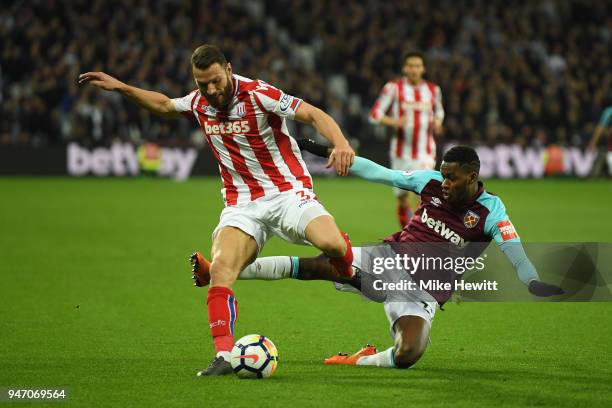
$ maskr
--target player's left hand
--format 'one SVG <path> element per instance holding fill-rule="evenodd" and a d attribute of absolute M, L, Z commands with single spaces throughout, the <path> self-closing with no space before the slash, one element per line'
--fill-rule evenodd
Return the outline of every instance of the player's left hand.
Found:
<path fill-rule="evenodd" d="M 561 295 L 565 293 L 565 292 L 561 287 L 536 280 L 532 280 L 529 284 L 528 288 L 529 292 L 536 296 L 543 297 L 548 297 L 556 295 Z"/>
<path fill-rule="evenodd" d="M 439 120 L 434 120 L 433 127 L 433 131 L 436 136 L 441 136 L 443 132 L 442 122 Z"/>
<path fill-rule="evenodd" d="M 334 166 L 338 175 L 345 176 L 348 174 L 349 170 L 352 165 L 354 161 L 355 153 L 351 146 L 347 144 L 343 146 L 338 146 L 334 147 L 329 157 L 326 167 L 328 168 Z"/>

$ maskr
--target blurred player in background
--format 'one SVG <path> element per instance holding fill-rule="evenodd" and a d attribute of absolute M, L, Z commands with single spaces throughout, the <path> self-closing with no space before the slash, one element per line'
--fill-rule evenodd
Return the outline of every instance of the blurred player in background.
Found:
<path fill-rule="evenodd" d="M 231 65 L 217 46 L 203 45 L 195 50 L 191 58 L 192 70 L 197 89 L 182 98 L 171 99 L 163 94 L 130 86 L 102 72 L 90 72 L 79 75 L 79 83 L 92 85 L 108 91 L 116 91 L 152 112 L 169 117 L 187 116 L 198 122 L 218 163 L 223 183 L 222 193 L 225 205 L 213 234 L 210 270 L 210 286 L 207 297 L 208 318 L 217 355 L 208 368 L 199 372 L 201 376 L 231 374 L 230 353 L 234 343 L 234 327 L 238 314 L 235 296 L 231 288 L 241 270 L 254 261 L 268 239 L 275 235 L 289 242 L 314 245 L 329 257 L 329 262 L 340 275 L 350 276 L 352 272 L 352 248 L 346 234 L 341 233 L 330 215 L 318 201 L 314 192 L 312 179 L 303 161 L 296 141 L 289 134 L 285 120 L 292 119 L 313 125 L 335 147 L 330 159 L 339 174 L 346 175 L 354 157 L 354 152 L 335 121 L 323 111 L 260 80 L 253 80 L 233 74 Z"/>
<path fill-rule="evenodd" d="M 612 123 L 612 106 L 608 106 L 608 107 L 604 109 L 599 122 L 595 129 L 594 133 L 590 142 L 588 146 L 590 150 L 596 151 L 601 138 L 605 134 L 607 138 L 607 155 L 606 157 L 608 170 L 608 174 L 612 176 L 612 127 L 610 126 Z"/>
<path fill-rule="evenodd" d="M 500 198 L 487 192 L 478 177 L 480 164 L 477 153 L 472 147 L 456 146 L 445 153 L 440 171 L 425 170 L 408 172 L 388 169 L 364 158 L 356 157 L 350 173 L 370 181 L 380 183 L 415 192 L 422 197 L 413 221 L 400 231 L 383 240 L 388 246 L 383 247 L 389 259 L 398 254 L 414 255 L 414 247 L 419 243 L 444 243 L 457 245 L 455 256 L 465 256 L 478 257 L 491 240 L 495 241 L 514 267 L 519 278 L 533 295 L 544 297 L 563 294 L 563 289 L 541 281 L 537 272 L 525 253 L 517 233 L 508 216 L 504 205 Z M 325 364 L 365 365 L 383 367 L 407 368 L 415 364 L 426 350 L 431 326 L 438 304 L 443 305 L 450 297 L 453 291 L 437 290 L 428 290 L 421 293 L 409 291 L 399 297 L 384 300 L 384 307 L 395 342 L 394 346 L 380 352 L 373 346 L 367 346 L 353 355 L 337 354 L 325 360 Z M 347 291 L 358 290 L 368 297 L 372 294 L 371 286 L 362 280 L 373 271 L 364 270 L 362 264 L 362 248 L 354 247 L 354 265 L 357 274 L 351 278 L 339 277 L 324 258 L 271 257 L 259 258 L 239 275 L 241 279 L 274 279 L 293 278 L 305 280 L 314 279 L 332 280 L 343 284 L 335 286 L 340 290 Z M 436 278 L 435 271 L 419 269 L 410 272 L 400 271 L 402 276 L 416 282 Z M 204 258 L 192 265 L 196 286 L 206 281 L 208 272 Z M 316 154 L 325 153 L 318 147 L 306 149 Z M 459 246 L 460 239 L 469 245 Z M 471 249 L 469 243 L 477 244 Z M 461 278 L 462 274 L 458 273 L 456 278 Z"/>
<path fill-rule="evenodd" d="M 370 122 L 391 127 L 394 131 L 390 146 L 390 161 L 392 169 L 408 171 L 420 169 L 434 169 L 436 162 L 436 146 L 433 135 L 441 135 L 444 112 L 440 87 L 432 82 L 424 80 L 425 68 L 425 56 L 419 52 L 409 52 L 403 57 L 402 78 L 391 81 L 385 85 L 370 112 Z M 408 223 L 412 214 L 410 203 L 410 194 L 406 191 L 394 188 L 397 198 L 397 214 L 399 223 L 403 227 Z"/>

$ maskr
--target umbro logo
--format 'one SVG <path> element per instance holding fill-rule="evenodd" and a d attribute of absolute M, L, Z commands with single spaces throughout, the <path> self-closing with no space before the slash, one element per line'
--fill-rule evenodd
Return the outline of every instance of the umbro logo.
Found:
<path fill-rule="evenodd" d="M 217 112 L 217 110 L 216 109 L 212 107 L 207 105 L 204 109 L 204 114 L 208 116 L 216 116 Z"/>

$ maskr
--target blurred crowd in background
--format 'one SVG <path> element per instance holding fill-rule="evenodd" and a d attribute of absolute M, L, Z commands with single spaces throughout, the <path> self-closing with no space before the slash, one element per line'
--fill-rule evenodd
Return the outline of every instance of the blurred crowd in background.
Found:
<path fill-rule="evenodd" d="M 385 129 L 368 124 L 367 113 L 385 82 L 400 75 L 402 53 L 416 48 L 425 52 L 428 79 L 441 85 L 445 110 L 444 140 L 486 144 L 516 142 L 530 145 L 550 143 L 585 146 L 604 107 L 612 102 L 612 4 L 604 1 L 503 1 L 455 0 L 430 2 L 365 0 L 357 2 L 294 0 L 206 1 L 178 1 L 35 0 L 3 2 L 0 14 L 0 145 L 48 146 L 77 141 L 86 145 L 107 144 L 113 140 L 152 141 L 165 145 L 186 145 L 202 143 L 196 124 L 186 120 L 170 121 L 153 116 L 117 94 L 77 85 L 77 77 L 80 72 L 104 71 L 129 84 L 179 97 L 195 88 L 188 63 L 192 50 L 202 43 L 215 43 L 225 52 L 237 74 L 262 79 L 327 111 L 338 121 L 348 137 L 361 146 L 384 143 Z M 296 134 L 310 136 L 308 128 L 297 127 Z"/>

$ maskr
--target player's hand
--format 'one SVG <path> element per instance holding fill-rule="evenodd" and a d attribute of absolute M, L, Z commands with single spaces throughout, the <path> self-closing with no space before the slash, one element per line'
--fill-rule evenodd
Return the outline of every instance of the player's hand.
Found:
<path fill-rule="evenodd" d="M 442 122 L 436 119 L 433 123 L 433 131 L 436 136 L 438 136 L 442 135 L 443 131 Z"/>
<path fill-rule="evenodd" d="M 328 168 L 334 166 L 338 175 L 345 176 L 348 174 L 349 170 L 352 165 L 354 161 L 355 153 L 348 143 L 346 145 L 334 147 L 329 157 L 326 167 Z"/>
<path fill-rule="evenodd" d="M 390 125 L 395 128 L 401 128 L 405 126 L 406 119 L 405 116 L 401 116 L 400 118 L 394 119 L 391 120 Z"/>
<path fill-rule="evenodd" d="M 548 297 L 556 295 L 561 295 L 565 293 L 565 292 L 561 287 L 536 280 L 532 280 L 529 284 L 528 288 L 529 292 L 536 296 L 543 297 Z"/>
<path fill-rule="evenodd" d="M 108 91 L 115 91 L 125 84 L 113 77 L 103 72 L 88 72 L 79 75 L 78 80 L 78 85 L 90 84 L 92 85 Z"/>

